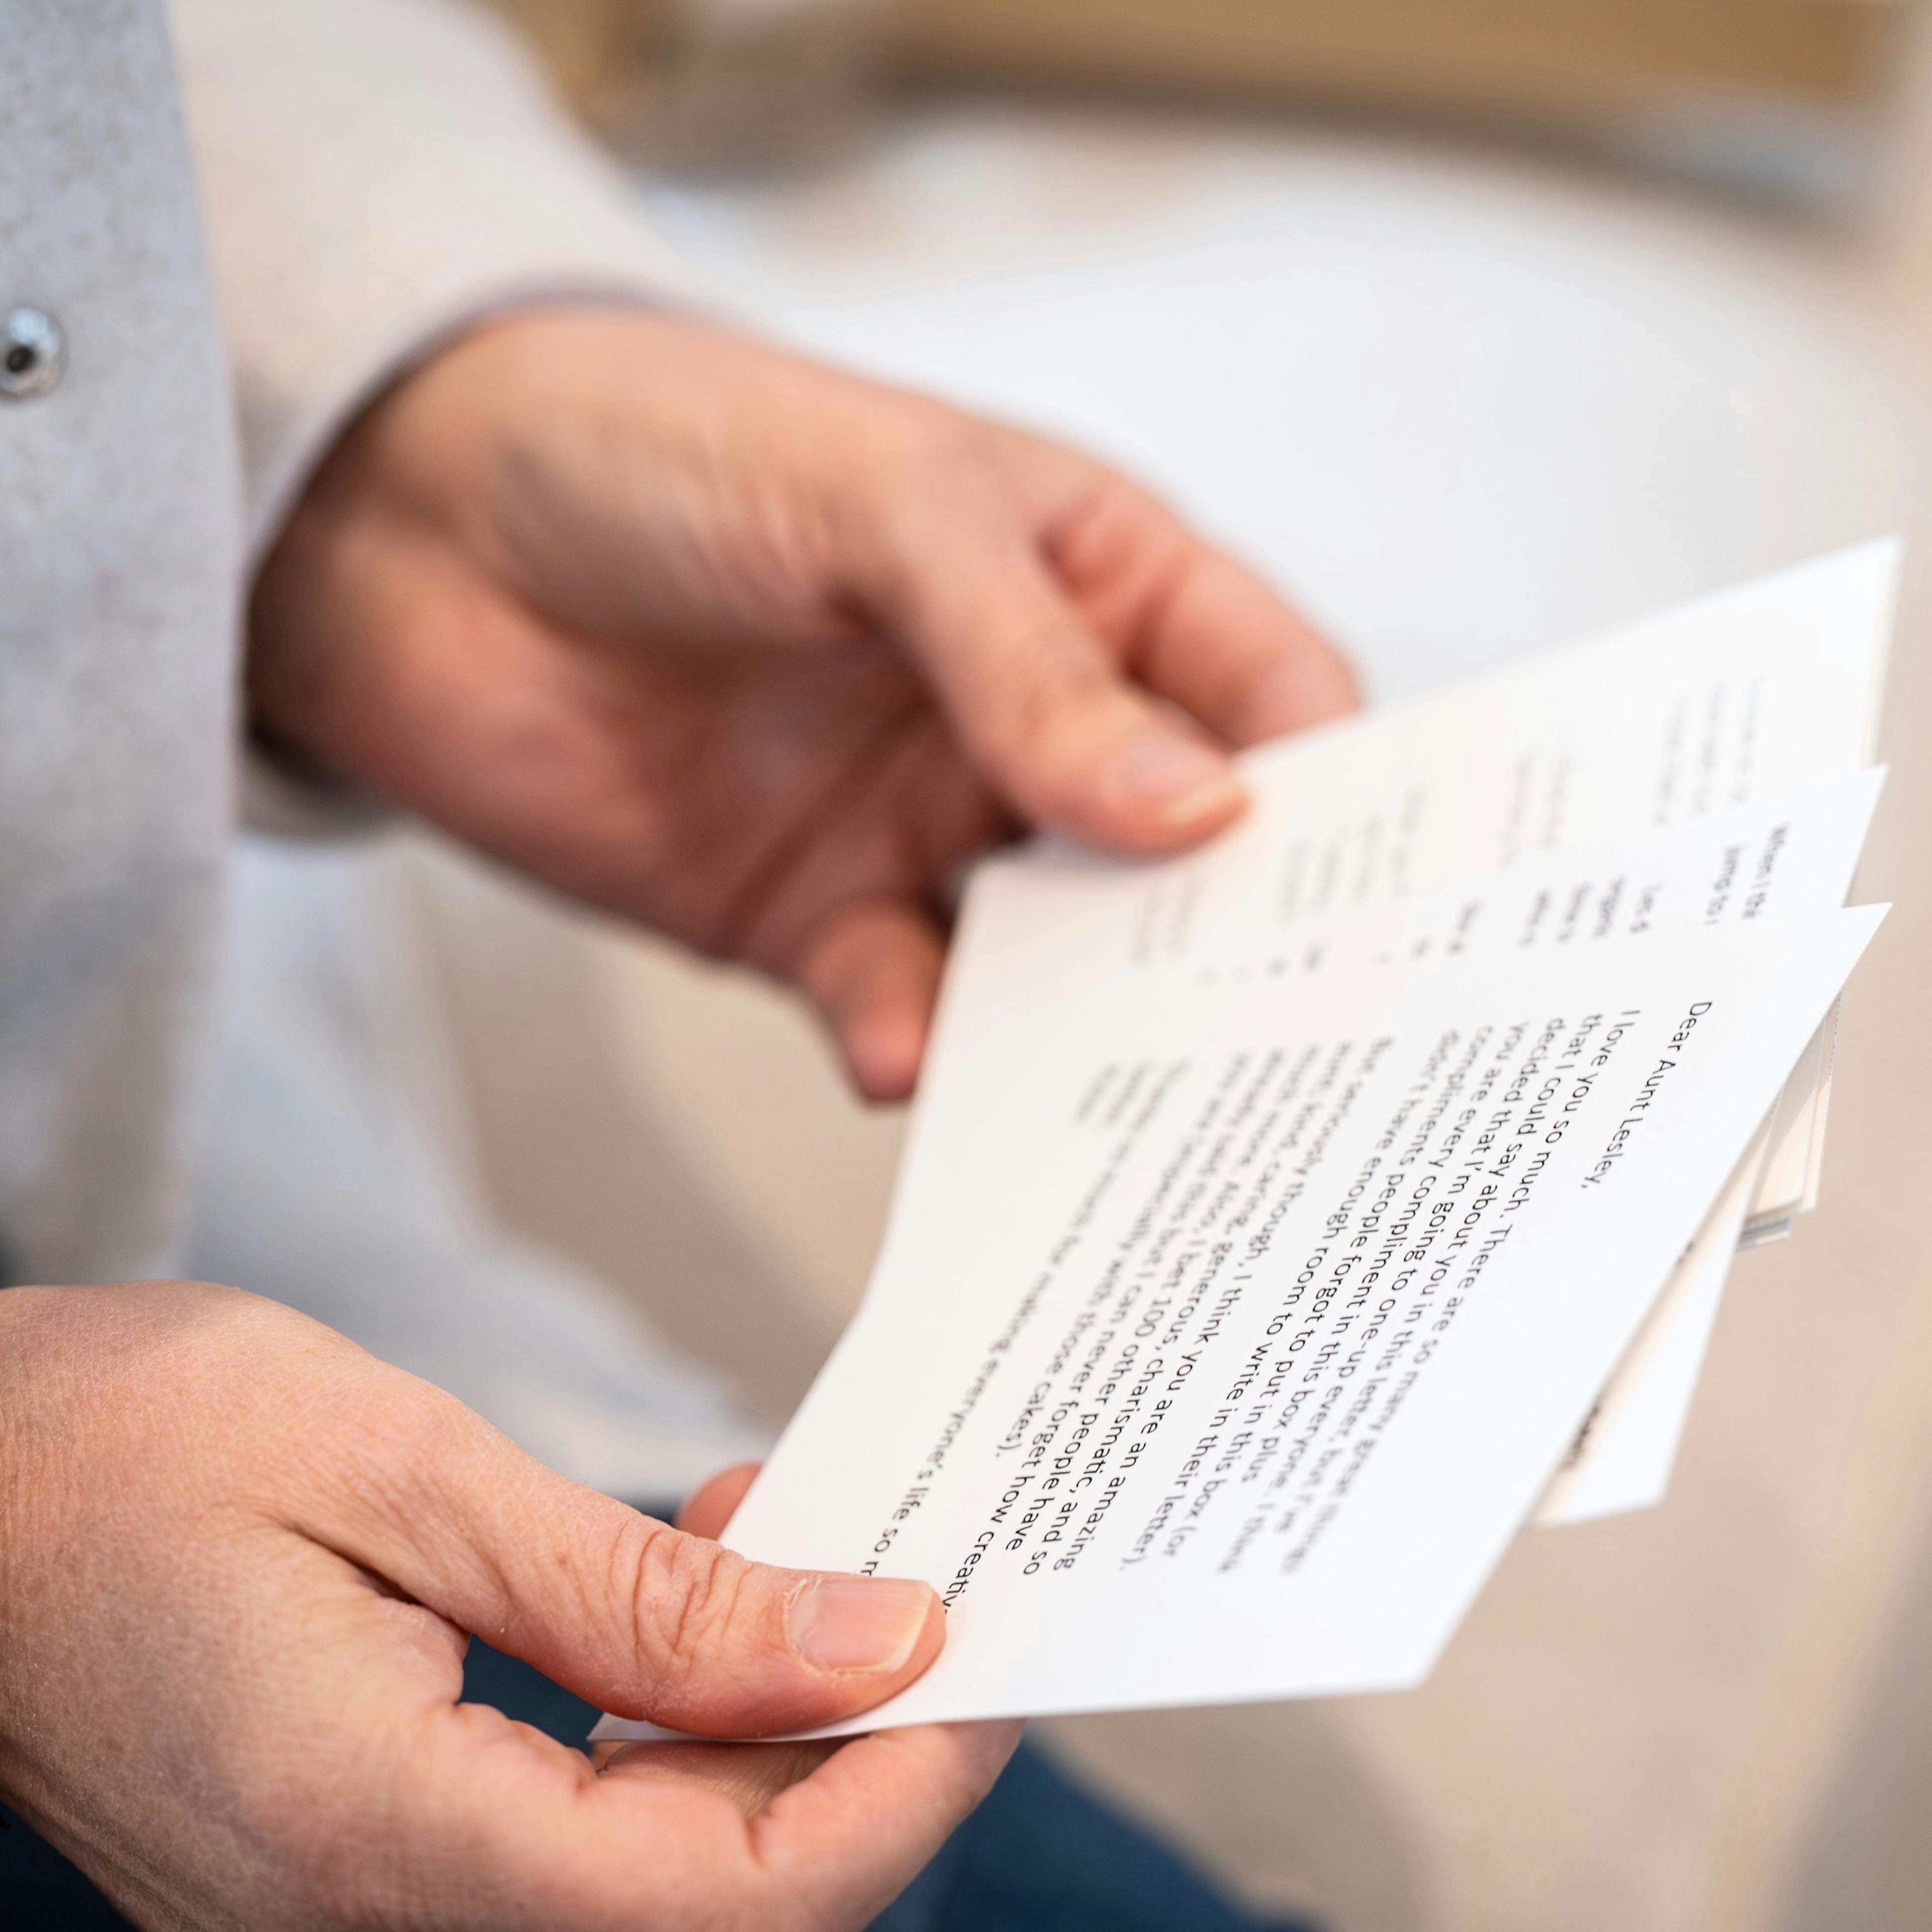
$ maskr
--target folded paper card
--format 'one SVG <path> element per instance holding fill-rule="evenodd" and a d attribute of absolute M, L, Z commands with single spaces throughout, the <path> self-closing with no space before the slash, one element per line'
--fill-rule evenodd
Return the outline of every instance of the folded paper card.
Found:
<path fill-rule="evenodd" d="M 1253 754 L 1254 813 L 1202 854 L 1137 866 L 1046 845 L 983 867 L 969 896 L 882 1252 L 862 1306 L 724 1538 L 764 1561 L 928 1579 L 948 1606 L 947 1648 L 921 1681 L 845 1731 L 924 1720 L 1365 1690 L 1419 1682 L 1518 1528 L 1642 1505 L 1662 1493 L 1730 1261 L 1779 1150 L 1816 1154 L 1828 1015 L 1881 915 L 1841 907 L 1879 790 L 1868 758 L 1897 554 L 1870 544 L 1466 688 Z M 598 1736 L 656 1735 L 608 1718 Z"/>
<path fill-rule="evenodd" d="M 1870 937 L 1876 914 L 1844 911 L 1780 928 L 1725 928 L 1528 957 L 1322 980 L 1319 997 L 1285 1002 L 1264 986 L 1207 993 L 1192 975 L 1142 974 L 1010 1014 L 989 1029 L 914 1149 L 872 1292 L 724 1538 L 772 1562 L 926 1577 L 949 1605 L 948 1647 L 922 1681 L 850 1730 L 929 1720 L 1360 1690 L 1418 1682 L 1538 1496 L 1771 1107 L 1783 1074 Z"/>

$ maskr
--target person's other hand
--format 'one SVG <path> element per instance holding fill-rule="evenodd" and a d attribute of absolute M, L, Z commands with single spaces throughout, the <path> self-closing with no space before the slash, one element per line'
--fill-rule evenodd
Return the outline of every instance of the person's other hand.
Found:
<path fill-rule="evenodd" d="M 532 1730 L 460 1700 L 467 1632 L 526 1660 L 601 1707 L 720 1737 L 802 1729 L 867 1709 L 919 1675 L 942 1644 L 942 1612 L 926 1586 L 772 1570 L 646 1518 L 548 1472 L 454 1401 L 276 1304 L 196 1284 L 0 1293 L 0 1792 L 144 1927 L 593 1932 L 862 1927 L 906 1883 L 988 1786 L 1018 1737 L 1012 1725 L 908 1728 L 835 1746 L 664 1745 L 623 1752 L 603 1768 Z"/>
<path fill-rule="evenodd" d="M 898 1098 L 914 1080 L 940 968 L 945 898 L 962 861 L 1030 823 L 1135 854 L 1178 849 L 1224 826 L 1244 802 L 1227 752 L 1351 709 L 1354 684 L 1340 656 L 1260 581 L 1121 476 L 1065 448 L 672 316 L 614 310 L 530 314 L 480 328 L 436 355 L 370 410 L 313 482 L 261 573 L 252 610 L 249 692 L 257 726 L 272 738 L 572 893 L 799 982 L 827 1016 L 862 1091 Z"/>

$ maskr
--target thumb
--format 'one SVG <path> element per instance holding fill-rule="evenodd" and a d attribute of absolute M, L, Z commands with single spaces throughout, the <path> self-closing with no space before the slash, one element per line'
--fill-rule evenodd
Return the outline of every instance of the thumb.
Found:
<path fill-rule="evenodd" d="M 912 548 L 916 561 L 892 573 L 881 603 L 928 676 L 980 770 L 1011 805 L 1030 820 L 1121 850 L 1156 854 L 1192 844 L 1229 822 L 1244 809 L 1246 794 L 1227 754 L 1175 709 L 1158 704 L 1131 680 L 1030 545 L 961 518 Z"/>
<path fill-rule="evenodd" d="M 787 1570 L 753 1562 L 704 1538 L 683 1533 L 550 1472 L 451 1397 L 399 1375 L 411 1410 L 406 1429 L 397 1428 L 395 1390 L 386 1403 L 381 1468 L 353 1472 L 346 1494 L 310 1533 L 461 1628 L 536 1666 L 601 1708 L 704 1736 L 748 1737 L 809 1729 L 866 1711 L 917 1678 L 943 1647 L 944 1617 L 936 1594 L 922 1582 Z"/>

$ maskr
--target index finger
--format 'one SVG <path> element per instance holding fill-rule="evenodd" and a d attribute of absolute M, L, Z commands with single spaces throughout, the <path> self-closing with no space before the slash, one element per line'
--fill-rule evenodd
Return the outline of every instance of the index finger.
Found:
<path fill-rule="evenodd" d="M 390 1843 L 368 1847 L 373 1864 L 404 1892 L 429 1895 L 447 1913 L 429 1922 L 463 1925 L 470 1932 L 538 1923 L 560 1932 L 615 1932 L 703 1924 L 721 1932 L 766 1932 L 786 1926 L 859 1932 L 910 1882 L 988 1791 L 1018 1739 L 1015 1724 L 922 1726 L 860 1738 L 833 1748 L 823 1765 L 758 1808 L 760 1783 L 780 1783 L 823 1747 L 750 1747 L 747 1776 L 716 1763 L 685 1761 L 740 1748 L 672 1746 L 621 1754 L 598 1775 L 577 1754 L 489 1711 L 462 1707 L 437 1713 L 423 1744 L 370 1811 L 384 1820 Z"/>
<path fill-rule="evenodd" d="M 812 1775 L 783 1792 L 748 1826 L 760 1866 L 790 1896 L 818 1900 L 836 1924 L 865 1924 L 921 1870 L 986 1794 L 1020 1741 L 1022 1724 L 1002 1721 L 910 1726 L 856 1738 L 836 1753 Z"/>
<path fill-rule="evenodd" d="M 676 1526 L 685 1533 L 715 1540 L 719 1538 L 760 1472 L 760 1465 L 754 1462 L 734 1465 L 712 1476 L 687 1498 L 677 1513 Z"/>

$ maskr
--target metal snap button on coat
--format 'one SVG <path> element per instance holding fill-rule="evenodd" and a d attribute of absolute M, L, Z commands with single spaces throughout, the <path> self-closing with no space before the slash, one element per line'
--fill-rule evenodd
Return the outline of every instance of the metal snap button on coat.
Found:
<path fill-rule="evenodd" d="M 0 317 L 0 400 L 24 400 L 46 394 L 58 386 L 66 365 L 66 347 L 64 334 L 56 320 L 40 310 L 24 306 L 12 308 Z"/>

